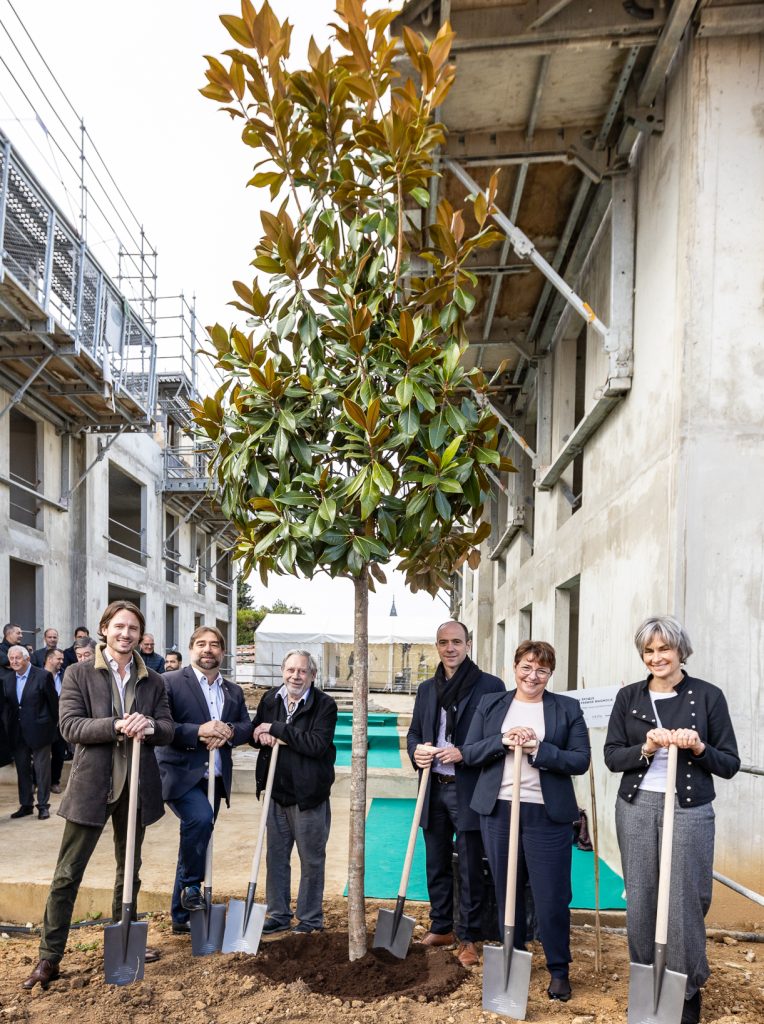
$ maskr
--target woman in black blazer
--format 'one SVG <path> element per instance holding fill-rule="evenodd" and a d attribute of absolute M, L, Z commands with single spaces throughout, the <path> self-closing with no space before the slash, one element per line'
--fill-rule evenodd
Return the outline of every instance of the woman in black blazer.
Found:
<path fill-rule="evenodd" d="M 526 933 L 524 887 L 530 881 L 541 938 L 551 978 L 547 991 L 550 998 L 567 1001 L 572 994 L 568 976 L 570 960 L 570 927 L 572 823 L 580 817 L 571 776 L 587 772 L 590 756 L 588 732 L 577 700 L 545 690 L 556 665 L 554 647 L 542 641 L 524 641 L 514 654 L 515 689 L 507 693 L 486 695 L 478 705 L 462 753 L 465 764 L 481 767 L 471 806 L 480 816 L 481 834 L 495 884 L 500 929 L 503 933 L 510 808 L 515 747 L 536 743 L 535 752 L 523 756 L 520 798 L 520 834 L 514 947 L 525 949 Z"/>

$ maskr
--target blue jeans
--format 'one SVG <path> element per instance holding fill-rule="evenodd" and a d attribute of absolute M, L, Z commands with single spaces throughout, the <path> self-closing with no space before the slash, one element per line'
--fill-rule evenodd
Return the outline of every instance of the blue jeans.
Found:
<path fill-rule="evenodd" d="M 296 842 L 299 857 L 301 874 L 296 907 L 296 916 L 300 922 L 314 928 L 323 928 L 323 899 L 326 845 L 328 840 L 331 822 L 330 804 L 328 799 L 316 807 L 301 811 L 297 805 L 284 807 L 272 801 L 269 810 L 266 835 L 267 845 L 266 899 L 268 916 L 283 926 L 288 926 L 291 921 L 291 853 Z"/>
<path fill-rule="evenodd" d="M 190 885 L 202 885 L 205 873 L 206 851 L 218 813 L 223 792 L 222 780 L 218 777 L 216 781 L 214 815 L 207 796 L 207 780 L 203 779 L 189 791 L 173 801 L 168 801 L 168 806 L 180 820 L 180 837 L 178 858 L 171 907 L 172 920 L 175 925 L 189 921 L 189 913 L 181 906 L 180 895 L 183 888 Z"/>
<path fill-rule="evenodd" d="M 525 884 L 530 882 L 539 931 L 551 977 L 567 978 L 570 955 L 570 922 L 572 843 L 572 823 L 558 823 L 549 818 L 543 805 L 521 802 L 514 941 L 515 948 L 524 949 L 526 941 Z M 506 892 L 510 801 L 497 800 L 493 812 L 480 818 L 483 841 L 494 881 L 499 917 L 500 932 L 503 936 Z"/>

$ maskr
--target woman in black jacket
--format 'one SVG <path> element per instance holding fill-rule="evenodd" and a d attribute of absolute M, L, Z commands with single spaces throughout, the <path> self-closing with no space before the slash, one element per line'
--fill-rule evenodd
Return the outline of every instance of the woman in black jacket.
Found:
<path fill-rule="evenodd" d="M 483 696 L 474 715 L 462 754 L 465 764 L 482 766 L 470 806 L 480 815 L 481 835 L 495 884 L 500 932 L 504 927 L 510 803 L 512 799 L 515 748 L 535 743 L 536 749 L 523 757 L 520 796 L 520 831 L 514 947 L 524 950 L 526 938 L 524 891 L 526 881 L 530 882 L 540 934 L 551 978 L 547 991 L 550 998 L 566 1001 L 572 996 L 569 982 L 571 874 L 573 823 L 580 816 L 571 776 L 587 772 L 590 756 L 588 732 L 577 700 L 545 690 L 556 665 L 554 647 L 542 641 L 525 641 L 517 648 L 514 659 L 515 689 L 507 693 Z"/>
<path fill-rule="evenodd" d="M 612 710 L 604 749 L 605 761 L 610 771 L 623 773 L 616 803 L 616 825 L 627 897 L 627 932 L 631 962 L 650 965 L 653 958 L 659 867 L 660 839 L 666 784 L 667 748 L 674 743 L 679 749 L 676 790 L 668 932 L 668 968 L 688 976 L 682 1024 L 697 1024 L 700 1018 L 700 988 L 709 976 L 704 919 L 711 901 L 714 839 L 713 775 L 731 779 L 741 766 L 725 696 L 715 685 L 689 676 L 682 667 L 693 651 L 683 624 L 671 616 L 646 618 L 637 631 L 634 643 L 649 672 L 646 680 L 621 688 Z"/>

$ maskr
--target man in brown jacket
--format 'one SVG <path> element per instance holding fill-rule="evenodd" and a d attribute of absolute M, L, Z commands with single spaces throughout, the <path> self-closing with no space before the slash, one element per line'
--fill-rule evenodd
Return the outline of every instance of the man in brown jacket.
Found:
<path fill-rule="evenodd" d="M 132 902 L 135 907 L 140 881 L 141 846 L 145 828 L 164 814 L 160 777 L 154 747 L 171 743 L 174 729 L 162 676 L 147 668 L 136 651 L 146 625 L 140 609 L 128 601 L 114 601 L 105 609 L 98 629 L 106 642 L 97 645 L 94 660 L 70 666 L 66 673 L 59 701 L 59 720 L 62 737 L 76 747 L 69 782 L 58 813 L 66 819 L 57 865 L 46 905 L 38 964 L 22 986 L 29 991 L 38 983 L 44 988 L 59 975 L 59 964 L 65 949 L 75 901 L 84 872 L 109 817 L 112 821 L 117 864 L 112 913 L 115 921 L 121 917 L 128 817 L 129 786 L 127 782 L 133 737 L 141 741 L 139 817 L 136 840 Z M 158 958 L 158 953 L 147 951 L 146 961 Z"/>

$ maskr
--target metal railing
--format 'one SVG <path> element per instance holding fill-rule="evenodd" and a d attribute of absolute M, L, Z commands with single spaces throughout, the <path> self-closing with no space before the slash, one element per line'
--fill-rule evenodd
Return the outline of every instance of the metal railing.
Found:
<path fill-rule="evenodd" d="M 164 476 L 166 484 L 193 483 L 198 484 L 202 489 L 206 489 L 210 481 L 208 469 L 211 453 L 211 449 L 189 444 L 164 448 Z"/>
<path fill-rule="evenodd" d="M 119 520 L 108 517 L 108 532 L 105 536 L 108 542 L 109 552 L 141 565 L 145 565 L 148 555 L 145 549 L 145 529 L 136 530 Z"/>
<path fill-rule="evenodd" d="M 152 333 L 102 268 L 78 233 L 67 221 L 13 149 L 7 137 L 0 131 L 0 244 L 3 272 L 11 275 L 18 286 L 74 340 L 74 356 L 84 349 L 101 368 L 105 385 L 136 402 L 148 421 L 153 413 L 156 399 L 156 346 Z"/>

